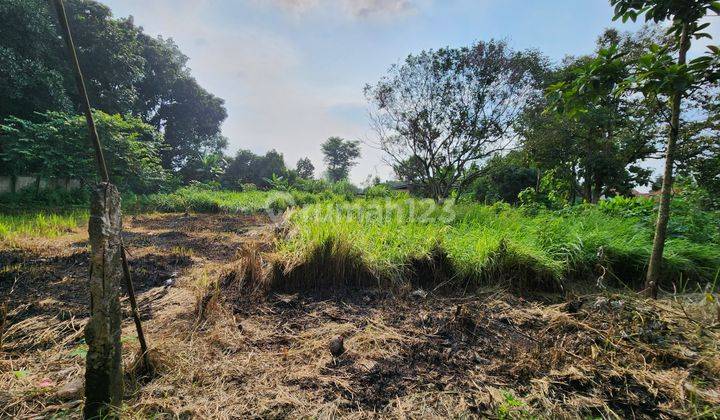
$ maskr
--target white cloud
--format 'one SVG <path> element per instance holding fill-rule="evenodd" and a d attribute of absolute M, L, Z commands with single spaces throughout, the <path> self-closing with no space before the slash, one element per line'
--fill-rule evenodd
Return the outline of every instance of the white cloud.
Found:
<path fill-rule="evenodd" d="M 327 12 L 331 14 L 335 14 L 339 12 L 346 17 L 361 19 L 383 19 L 396 17 L 414 13 L 418 9 L 417 0 L 253 0 L 257 4 L 261 4 L 265 5 L 270 4 L 292 13 L 300 15 L 314 11 Z"/>

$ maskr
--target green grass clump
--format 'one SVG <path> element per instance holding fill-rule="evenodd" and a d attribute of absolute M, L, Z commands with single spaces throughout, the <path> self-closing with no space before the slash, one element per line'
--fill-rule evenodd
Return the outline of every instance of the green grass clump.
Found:
<path fill-rule="evenodd" d="M 595 206 L 586 206 L 568 211 L 544 211 L 536 214 L 505 205 L 453 204 L 437 207 L 430 201 L 407 199 L 360 199 L 350 203 L 320 203 L 306 206 L 289 216 L 294 233 L 279 244 L 279 254 L 282 260 L 295 262 L 298 267 L 316 262 L 319 249 L 324 253 L 323 264 L 332 268 L 328 254 L 343 252 L 342 259 L 355 258 L 355 263 L 377 281 L 397 284 L 418 281 L 413 276 L 429 274 L 417 268 L 418 262 L 442 261 L 447 282 L 462 285 L 502 282 L 523 287 L 554 289 L 562 282 L 578 279 L 597 279 L 605 270 L 606 280 L 635 286 L 642 282 L 652 245 L 652 229 L 639 217 L 617 216 Z M 720 266 L 720 248 L 715 242 L 695 242 L 685 238 L 672 238 L 667 242 L 665 257 L 666 281 L 688 280 L 711 281 Z M 321 269 L 305 270 L 317 277 Z"/>
<path fill-rule="evenodd" d="M 72 211 L 60 213 L 52 213 L 45 211 L 40 211 L 26 212 L 15 214 L 0 214 L 0 240 L 6 240 L 15 238 L 20 236 L 29 237 L 33 237 L 54 238 L 73 230 L 84 224 L 86 224 L 89 216 L 88 210 L 72 210 Z"/>
<path fill-rule="evenodd" d="M 261 191 L 257 190 L 240 192 L 227 190 L 216 190 L 200 187 L 183 187 L 171 193 L 162 193 L 146 195 L 126 195 L 123 199 L 123 207 L 129 211 L 137 213 L 153 211 L 164 212 L 179 212 L 188 211 L 204 213 L 216 213 L 216 212 L 249 214 L 268 210 L 279 213 L 292 206 L 301 205 L 318 201 L 319 195 L 303 192 Z"/>

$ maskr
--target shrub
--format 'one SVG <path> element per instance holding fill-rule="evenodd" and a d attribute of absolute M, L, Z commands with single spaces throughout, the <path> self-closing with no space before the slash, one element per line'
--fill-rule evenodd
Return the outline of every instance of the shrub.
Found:
<path fill-rule="evenodd" d="M 392 196 L 392 192 L 387 185 L 382 184 L 378 184 L 367 188 L 365 192 L 365 196 L 370 199 L 375 198 L 379 198 L 390 197 Z"/>

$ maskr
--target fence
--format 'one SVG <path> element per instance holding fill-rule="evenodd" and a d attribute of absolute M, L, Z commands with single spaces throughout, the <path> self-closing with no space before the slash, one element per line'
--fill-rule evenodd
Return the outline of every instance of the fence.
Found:
<path fill-rule="evenodd" d="M 12 192 L 17 192 L 28 189 L 44 190 L 53 189 L 59 189 L 67 191 L 75 190 L 81 188 L 80 180 L 67 178 L 46 179 L 36 175 L 24 175 L 15 177 L 5 176 L 0 176 L 0 194 Z"/>

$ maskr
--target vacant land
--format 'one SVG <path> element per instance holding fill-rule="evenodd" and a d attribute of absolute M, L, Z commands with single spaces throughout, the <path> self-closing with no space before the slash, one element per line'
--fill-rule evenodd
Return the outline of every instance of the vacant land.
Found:
<path fill-rule="evenodd" d="M 331 236 L 325 221 L 314 224 L 296 214 L 276 225 L 265 215 L 180 213 L 127 216 L 125 224 L 133 274 L 157 372 L 145 377 L 132 368 L 139 347 L 128 310 L 123 331 L 128 390 L 123 410 L 126 416 L 144 418 L 155 415 L 214 417 L 305 417 L 309 416 L 398 417 L 490 416 L 499 418 L 537 416 L 673 417 L 719 416 L 720 328 L 716 305 L 705 292 L 669 297 L 656 301 L 639 300 L 630 293 L 606 290 L 586 294 L 525 292 L 520 298 L 512 282 L 479 282 L 473 290 L 442 289 L 407 277 L 406 257 L 417 260 L 452 238 L 458 251 L 446 248 L 449 267 L 461 260 L 461 244 L 496 244 L 507 236 L 508 249 L 534 249 L 521 260 L 556 268 L 551 257 L 545 257 L 536 232 L 551 222 L 541 216 L 524 216 L 511 209 L 486 209 L 482 215 L 465 213 L 443 230 L 433 223 L 383 226 L 368 220 L 369 225 L 337 224 L 333 234 L 352 238 L 367 254 L 339 265 L 337 256 L 353 255 L 353 247 L 335 247 L 317 273 L 324 277 L 340 267 L 334 289 L 309 287 L 305 290 L 280 293 L 281 289 L 303 289 L 280 282 L 307 277 L 306 249 L 298 246 Z M 31 229 L 4 242 L 0 251 L 0 294 L 7 299 L 0 364 L 0 416 L 80 416 L 81 392 L 77 387 L 83 372 L 85 350 L 82 329 L 88 315 L 86 284 L 88 249 L 83 226 L 46 237 Z M 553 231 L 563 239 L 585 232 L 584 245 L 609 219 Z M 375 277 L 376 284 L 345 284 L 345 278 L 354 276 L 353 268 Z M 327 347 L 336 336 L 343 336 L 345 352 L 335 359 Z M 398 276 L 382 277 L 395 264 Z M 568 266 L 559 266 L 549 274 L 564 273 Z"/>

